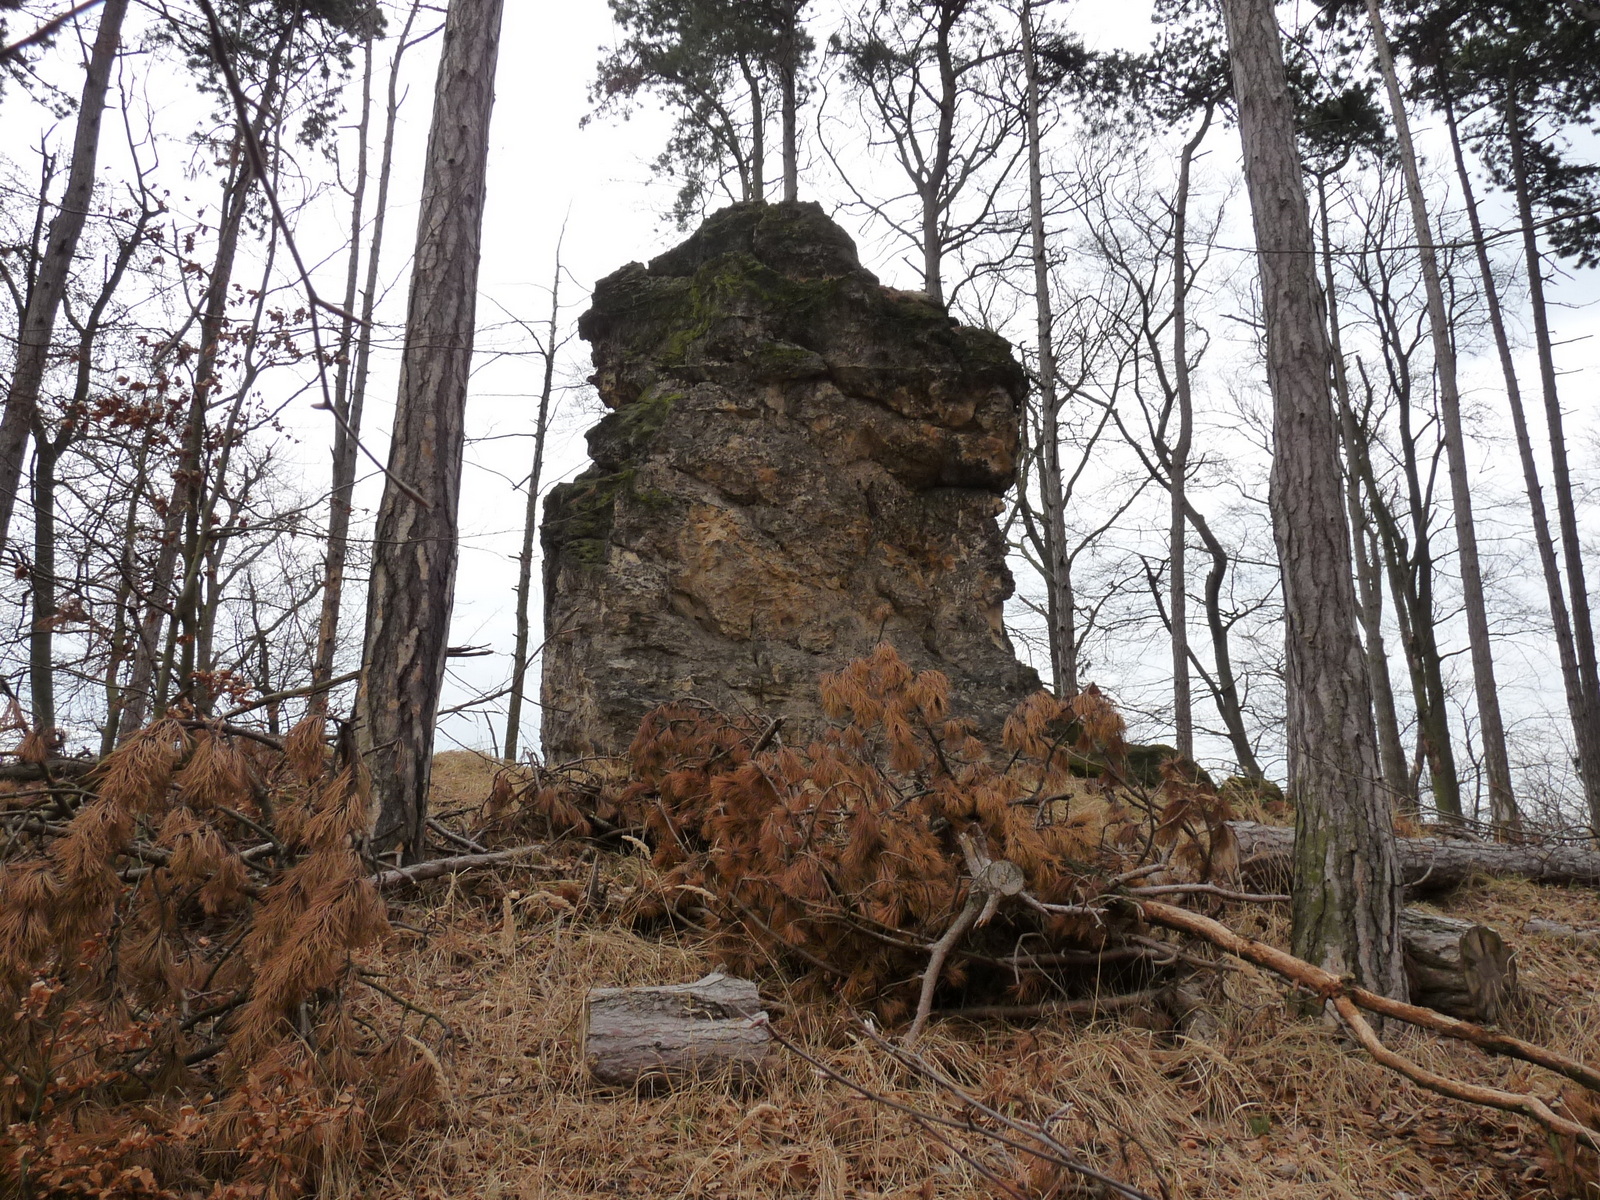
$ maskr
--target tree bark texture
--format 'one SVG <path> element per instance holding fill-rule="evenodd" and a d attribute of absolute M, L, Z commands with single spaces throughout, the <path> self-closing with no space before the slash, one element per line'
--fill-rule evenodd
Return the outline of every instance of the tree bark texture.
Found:
<path fill-rule="evenodd" d="M 458 505 L 464 438 L 464 414 L 472 360 L 490 124 L 504 0 L 452 0 L 446 22 L 426 161 L 399 389 L 385 485 L 376 523 L 362 678 L 357 700 L 360 745 L 373 778 L 378 810 L 372 843 L 379 853 L 398 848 L 412 862 L 422 849 L 436 710 L 443 681 L 456 566 Z"/>
<path fill-rule="evenodd" d="M 694 983 L 661 987 L 593 989 L 587 998 L 582 1056 L 592 1076 L 601 1083 L 627 1087 L 726 1072 L 745 1077 L 762 1069 L 774 1047 L 755 983 L 715 973 Z"/>
<path fill-rule="evenodd" d="M 1476 534 L 1460 404 L 1456 356 L 1435 245 L 1404 100 L 1384 24 L 1376 0 L 1367 0 L 1367 11 L 1394 121 L 1426 295 L 1455 530 L 1482 749 L 1487 777 L 1493 826 L 1499 832 L 1511 834 L 1521 825 L 1513 791 L 1498 692 Z"/>
<path fill-rule="evenodd" d="M 1379 789 L 1366 665 L 1356 632 L 1357 614 L 1329 388 L 1330 357 L 1317 277 L 1308 205 L 1301 170 L 1273 0 L 1226 0 L 1224 9 L 1259 264 L 1269 380 L 1274 402 L 1274 453 L 1270 499 L 1284 592 L 1291 792 L 1296 802 L 1293 942 L 1296 955 L 1394 998 L 1406 994 L 1399 927 L 1400 889 L 1387 799 Z"/>
<path fill-rule="evenodd" d="M 60 206 L 49 227 L 45 252 L 32 285 L 22 319 L 13 372 L 0 421 L 0 549 L 6 543 L 21 481 L 27 441 L 35 420 L 57 318 L 93 195 L 101 127 L 111 73 L 121 42 L 121 31 L 129 0 L 105 0 L 80 99 L 72 159 Z"/>

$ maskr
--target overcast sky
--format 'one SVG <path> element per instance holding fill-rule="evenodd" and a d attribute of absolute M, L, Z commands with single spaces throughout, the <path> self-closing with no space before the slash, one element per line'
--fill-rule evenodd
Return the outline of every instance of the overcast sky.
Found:
<path fill-rule="evenodd" d="M 545 321 L 556 245 L 564 226 L 565 317 L 575 317 L 592 282 L 629 261 L 648 259 L 683 237 L 662 219 L 673 189 L 652 179 L 648 163 L 663 145 L 668 120 L 648 105 L 628 121 L 599 120 L 581 128 L 596 60 L 615 35 L 605 0 L 507 0 L 494 120 L 479 311 L 480 351 L 467 423 L 472 442 L 463 484 L 462 541 L 453 643 L 490 646 L 494 657 L 453 661 L 444 703 L 449 706 L 504 685 L 513 638 L 512 595 L 524 500 L 514 487 L 527 477 L 541 368 L 519 323 Z M 409 55 L 385 259 L 386 321 L 402 320 L 438 44 L 436 37 Z M 123 85 L 144 97 L 164 132 L 163 171 L 174 191 L 173 207 L 195 217 L 210 201 L 215 185 L 185 175 L 186 139 L 203 111 L 176 64 L 133 54 L 123 63 Z M 1141 47 L 1149 41 L 1149 0 L 1083 1 L 1054 7 L 1092 47 Z M 342 291 L 345 212 L 330 194 L 302 218 L 300 239 L 326 296 Z M 593 396 L 578 386 L 563 393 L 545 474 L 546 485 L 581 471 L 586 458 L 581 432 L 597 417 Z M 287 409 L 292 455 L 311 493 L 326 479 L 331 426 L 307 396 Z M 54 119 L 15 91 L 6 98 L 0 125 L 0 149 L 31 172 L 34 148 Z M 393 345 L 377 358 L 364 440 L 382 457 L 392 411 L 397 355 Z M 1559 314 L 1567 368 L 1595 369 L 1590 312 L 1573 308 Z M 918 275 L 841 213 L 840 222 L 858 236 L 865 259 L 893 286 L 918 287 Z M 489 745 L 491 736 L 480 720 L 465 714 L 443 721 L 440 744 Z M 1524 680 L 1529 703 L 1539 705 L 1550 678 L 1536 660 L 1508 672 Z M 1580 471 L 1594 464 L 1594 422 L 1582 429 L 1585 405 L 1577 414 L 1574 451 Z M 58 76 L 76 93 L 73 45 L 65 38 L 53 53 Z M 1213 141 L 1214 170 L 1228 173 L 1238 141 L 1229 129 Z M 114 180 L 127 166 L 108 121 L 104 176 Z M 1230 236 L 1237 245 L 1248 244 L 1248 215 L 1240 197 L 1230 207 Z M 563 357 L 562 382 L 577 383 L 588 360 L 581 343 Z M 1482 461 L 1513 462 L 1502 445 L 1483 440 L 1477 448 Z M 1471 363 L 1487 402 L 1499 406 L 1497 381 Z M 358 494 L 358 507 L 375 508 L 379 482 L 369 474 Z M 1594 285 L 1587 278 L 1559 293 L 1569 300 L 1590 300 Z M 347 609 L 346 640 L 354 651 L 360 639 L 360 613 Z M 810 184 L 824 177 L 820 168 L 802 176 L 802 196 L 829 201 Z M 813 0 L 821 33 L 838 0 Z M 379 50 L 380 76 L 393 42 Z M 1156 655 L 1150 670 L 1164 671 L 1164 656 Z"/>

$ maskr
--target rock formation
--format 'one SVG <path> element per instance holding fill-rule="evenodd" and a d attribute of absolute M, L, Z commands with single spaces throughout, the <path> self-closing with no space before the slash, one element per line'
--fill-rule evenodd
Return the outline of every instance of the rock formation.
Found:
<path fill-rule="evenodd" d="M 630 264 L 600 282 L 578 328 L 593 349 L 596 388 L 610 412 L 587 434 L 593 465 L 549 495 L 543 519 L 547 641 L 543 655 L 543 743 L 548 762 L 624 752 L 645 712 L 663 702 L 693 697 L 727 710 L 782 713 L 795 733 L 820 715 L 816 679 L 887 639 L 914 668 L 943 670 L 951 679 L 953 707 L 992 735 L 1016 701 L 1040 685 L 1034 671 L 1018 663 L 1002 623 L 1002 604 L 1014 590 L 996 517 L 1015 476 L 1024 375 L 1005 340 L 961 325 L 920 294 L 888 290 L 860 265 L 852 240 L 813 204 L 751 204 L 723 209 L 684 243 L 646 265 Z"/>

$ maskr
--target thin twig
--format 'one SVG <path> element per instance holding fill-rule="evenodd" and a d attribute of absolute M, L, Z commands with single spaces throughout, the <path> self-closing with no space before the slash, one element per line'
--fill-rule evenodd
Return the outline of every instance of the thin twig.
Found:
<path fill-rule="evenodd" d="M 78 16 L 98 6 L 104 0 L 84 0 L 71 9 L 47 21 L 32 33 L 13 43 L 0 49 L 0 65 L 14 58 L 29 46 L 49 40 L 63 26 Z"/>

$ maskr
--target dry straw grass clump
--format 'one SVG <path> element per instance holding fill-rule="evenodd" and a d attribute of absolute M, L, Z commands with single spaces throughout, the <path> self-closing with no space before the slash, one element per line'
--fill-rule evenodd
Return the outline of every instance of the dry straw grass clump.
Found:
<path fill-rule="evenodd" d="M 574 849 L 563 873 L 550 864 L 436 883 L 405 906 L 405 929 L 384 949 L 379 965 L 455 1028 L 447 1122 L 399 1147 L 364 1184 L 372 1200 L 572 1200 L 603 1196 L 732 1200 L 952 1200 L 1007 1195 L 909 1116 L 875 1103 L 786 1054 L 768 1076 L 741 1090 L 714 1078 L 658 1095 L 598 1088 L 588 1079 L 580 1053 L 581 1008 L 589 987 L 678 983 L 712 970 L 721 952 L 712 940 L 684 927 L 638 931 L 619 921 L 635 889 L 648 888 L 653 869 L 636 850 L 601 858 L 599 888 L 589 887 L 593 865 Z M 1593 1196 L 1568 1179 L 1538 1130 L 1507 1115 L 1443 1101 L 1398 1079 L 1291 1008 L 1279 980 L 1236 964 L 1203 972 L 1195 983 L 1217 1024 L 1205 1037 L 1181 1035 L 1147 1010 L 1089 1022 L 950 1020 L 932 1026 L 917 1051 L 985 1102 L 1017 1118 L 1044 1122 L 1085 1160 L 1156 1195 L 1181 1200 L 1539 1200 Z M 827 1066 L 888 1100 L 953 1117 L 958 1111 L 929 1081 L 895 1065 L 853 1022 L 844 1007 L 767 972 L 763 984 L 779 1032 Z M 1524 972 L 1537 1009 L 1525 1015 L 1567 1052 L 1600 1059 L 1600 995 L 1575 983 L 1595 966 L 1594 954 L 1542 937 L 1525 945 Z M 1097 1194 L 971 1136 L 952 1139 L 1032 1200 L 1085 1200 Z M 1426 1036 L 1395 1031 L 1394 1044 L 1435 1070 L 1506 1085 L 1523 1069 Z M 1497 882 L 1458 896 L 1451 911 L 1484 919 L 1528 910 L 1527 885 Z M 1541 916 L 1600 926 L 1600 899 L 1531 888 Z M 1287 945 L 1286 914 L 1258 906 L 1230 914 L 1230 922 L 1274 944 Z"/>
<path fill-rule="evenodd" d="M 360 854 L 371 805 L 369 783 L 354 754 L 328 754 L 318 721 L 297 726 L 281 752 L 208 728 L 162 719 L 134 736 L 101 764 L 70 820 L 50 820 L 28 809 L 7 813 L 10 856 L 0 870 L 0 1037 L 0 1196 L 288 1197 L 339 1182 L 382 1135 L 399 1136 L 425 1111 L 435 1080 L 431 1063 L 373 996 L 356 956 L 388 933 L 387 914 Z"/>

